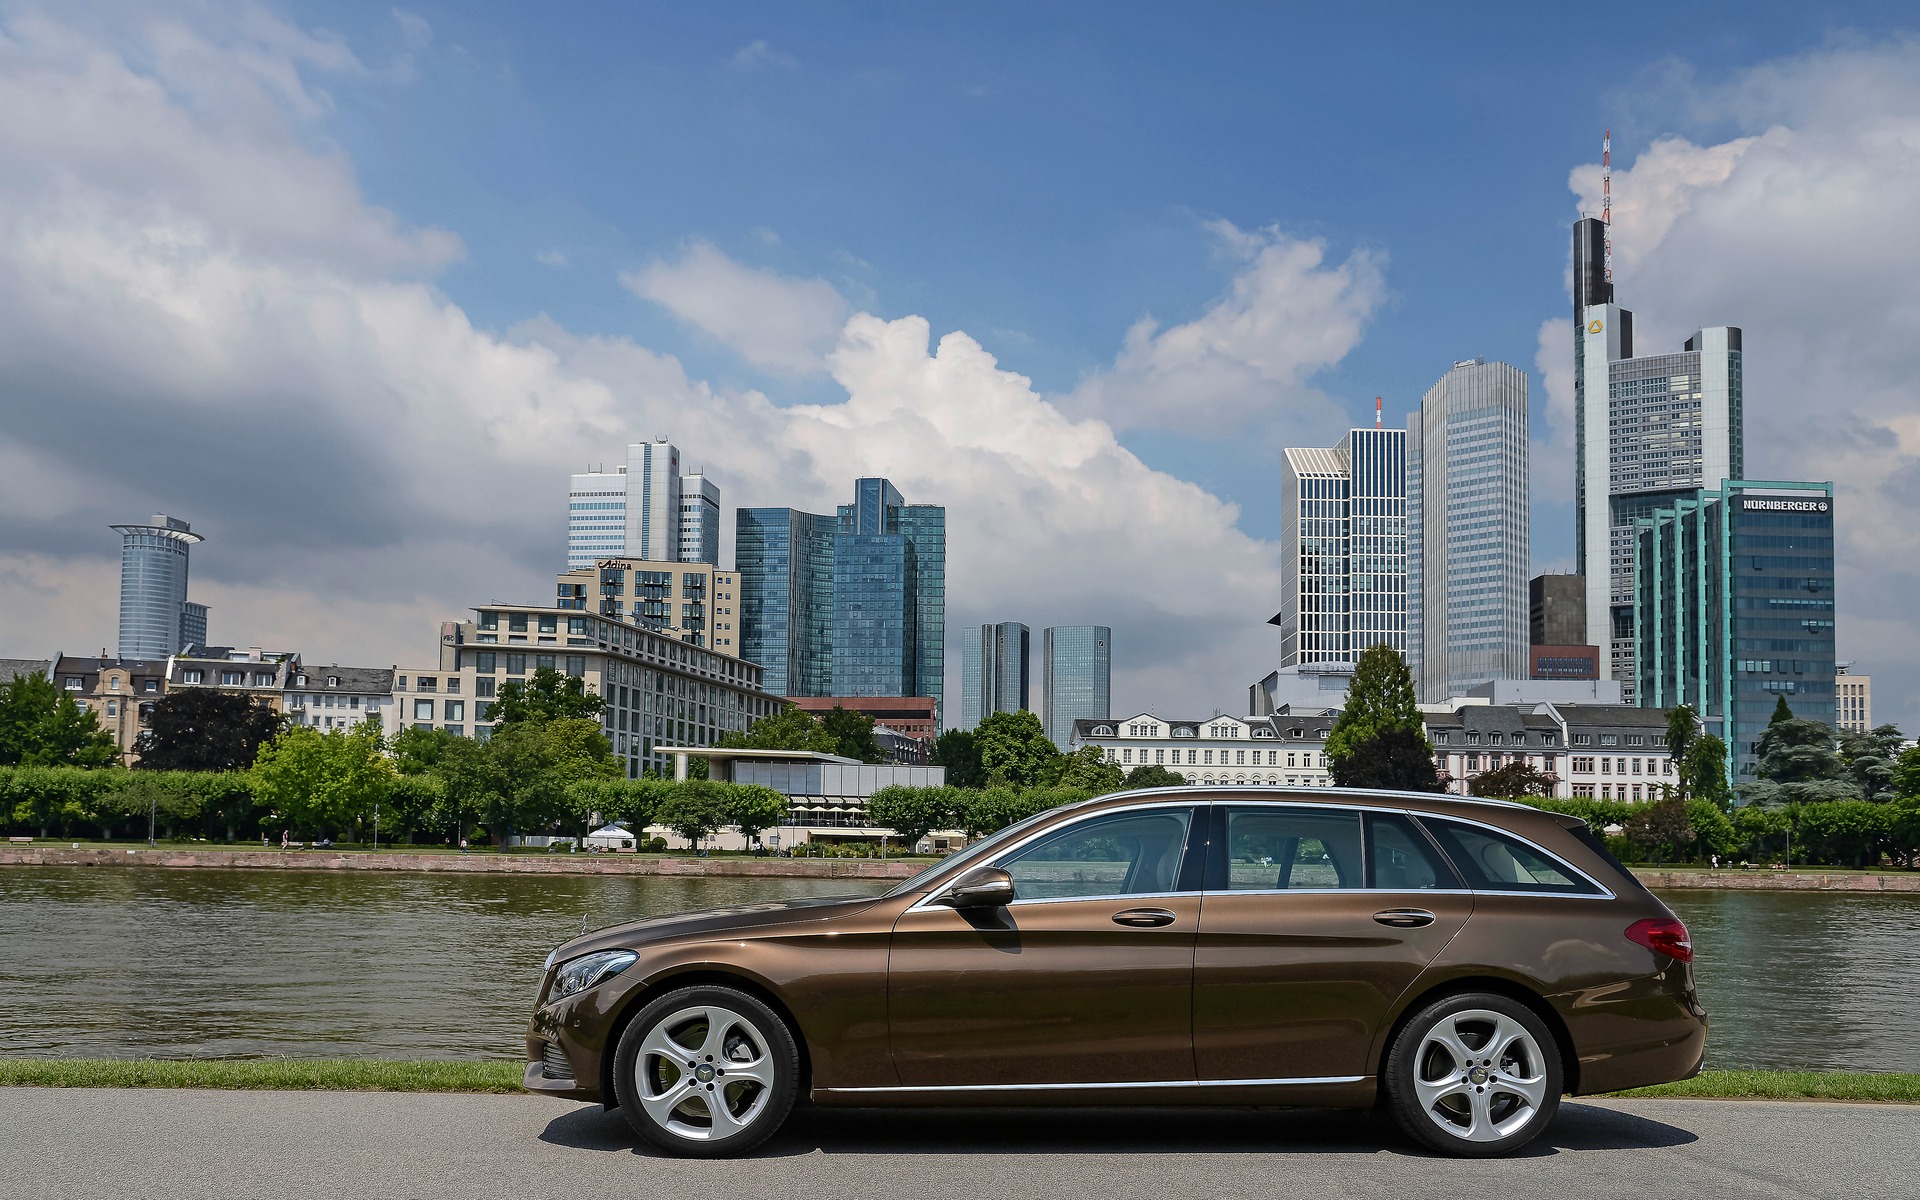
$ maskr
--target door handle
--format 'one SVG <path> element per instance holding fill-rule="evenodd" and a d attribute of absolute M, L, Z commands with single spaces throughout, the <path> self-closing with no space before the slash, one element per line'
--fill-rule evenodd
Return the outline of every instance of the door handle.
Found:
<path fill-rule="evenodd" d="M 1373 918 L 1376 922 L 1386 926 L 1408 928 L 1420 927 L 1432 924 L 1436 918 L 1434 913 L 1424 910 L 1407 908 L 1386 910 L 1375 914 Z"/>
<path fill-rule="evenodd" d="M 1177 918 L 1177 914 L 1169 910 L 1153 908 L 1141 908 L 1121 911 L 1112 916 L 1113 922 L 1124 926 L 1142 928 L 1161 927 L 1172 924 Z"/>

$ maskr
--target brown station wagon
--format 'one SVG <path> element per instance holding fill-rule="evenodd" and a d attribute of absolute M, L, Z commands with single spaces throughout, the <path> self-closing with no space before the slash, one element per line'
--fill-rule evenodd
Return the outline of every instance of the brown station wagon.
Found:
<path fill-rule="evenodd" d="M 880 896 L 771 903 L 638 921 L 577 938 L 550 955 L 527 1037 L 527 1089 L 619 1107 L 642 1138 L 670 1154 L 738 1155 L 774 1133 L 802 1094 L 817 1105 L 1301 1105 L 1388 1109 L 1411 1137 L 1441 1152 L 1482 1157 L 1512 1152 L 1544 1131 L 1564 1094 L 1588 1094 L 1687 1078 L 1699 1070 L 1706 1033 L 1686 928 L 1575 819 L 1502 802 L 1382 792 L 1196 788 L 1123 793 L 1049 811 L 981 840 Z"/>

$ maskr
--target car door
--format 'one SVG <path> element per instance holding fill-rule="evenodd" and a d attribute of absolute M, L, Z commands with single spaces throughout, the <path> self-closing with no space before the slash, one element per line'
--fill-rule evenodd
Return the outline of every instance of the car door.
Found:
<path fill-rule="evenodd" d="M 1196 1070 L 1201 1080 L 1334 1080 L 1374 1074 L 1368 1059 L 1374 1036 L 1396 1000 L 1467 921 L 1473 899 L 1420 829 L 1403 814 L 1296 804 L 1218 805 L 1196 952 L 1194 1023 Z"/>
<path fill-rule="evenodd" d="M 989 863 L 1009 871 L 1017 889 L 1012 903 L 994 909 L 958 910 L 923 901 L 902 914 L 893 930 L 888 978 L 891 1049 L 902 1085 L 921 1087 L 1011 1087 L 1192 1079 L 1191 1005 L 1194 943 L 1198 927 L 1206 806 L 1158 804 L 1096 813 L 1018 844 Z"/>

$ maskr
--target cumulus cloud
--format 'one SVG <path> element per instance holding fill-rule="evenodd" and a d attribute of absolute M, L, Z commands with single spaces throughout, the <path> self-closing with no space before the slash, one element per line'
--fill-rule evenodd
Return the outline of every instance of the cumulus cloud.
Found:
<path fill-rule="evenodd" d="M 657 260 L 643 269 L 622 273 L 620 281 L 634 293 L 663 306 L 684 321 L 732 348 L 750 363 L 781 373 L 800 375 L 825 370 L 824 352 L 835 343 L 850 308 L 841 293 L 824 280 L 795 278 L 741 264 L 705 241 L 694 241 L 676 261 Z"/>
<path fill-rule="evenodd" d="M 1920 525 L 1911 520 L 1920 496 L 1920 311 L 1912 282 L 1920 276 L 1920 247 L 1911 232 L 1920 222 L 1920 41 L 1900 39 L 1876 44 L 1851 41 L 1706 84 L 1684 77 L 1657 101 L 1680 120 L 1736 129 L 1741 136 L 1705 146 L 1676 135 L 1657 139 L 1614 179 L 1616 294 L 1636 315 L 1636 351 L 1674 349 L 1701 325 L 1733 324 L 1745 330 L 1746 473 L 1755 478 L 1836 480 L 1840 539 L 1840 650 L 1876 677 L 1876 713 L 1911 727 L 1920 717 L 1920 626 L 1910 600 L 1920 587 Z M 1599 169 L 1589 166 L 1574 171 L 1570 183 L 1584 209 L 1598 210 Z"/>
<path fill-rule="evenodd" d="M 1324 242 L 1291 238 L 1274 228 L 1243 230 L 1224 220 L 1208 224 L 1226 251 L 1242 263 L 1225 293 L 1193 321 L 1165 328 L 1148 315 L 1131 326 L 1113 366 L 1086 379 L 1066 401 L 1072 409 L 1124 428 L 1162 428 L 1206 436 L 1235 433 L 1256 421 L 1283 420 L 1295 427 L 1336 429 L 1344 418 L 1342 408 L 1310 384 L 1314 374 L 1340 361 L 1359 341 L 1369 318 L 1386 297 L 1380 253 L 1357 248 L 1337 265 L 1328 265 Z"/>
<path fill-rule="evenodd" d="M 245 136 L 116 47 L 51 25 L 9 24 L 0 39 L 0 466 L 33 465 L 0 489 L 0 633 L 11 655 L 112 644 L 117 542 L 105 524 L 162 510 L 188 518 L 210 539 L 195 550 L 195 597 L 212 604 L 215 640 L 296 648 L 318 662 L 409 663 L 435 655 L 437 621 L 492 599 L 539 600 L 563 556 L 565 473 L 638 437 L 665 431 L 722 483 L 725 503 L 826 507 L 845 500 L 857 475 L 888 474 L 912 500 L 949 506 L 949 624 L 1005 619 L 1117 626 L 1119 703 L 1196 712 L 1234 706 L 1272 647 L 1263 625 L 1279 583 L 1275 549 L 1238 533 L 1234 508 L 1193 485 L 1147 468 L 1098 420 L 1068 416 L 963 332 L 933 340 L 926 320 L 853 314 L 831 286 L 743 267 L 703 243 L 631 277 L 628 285 L 772 369 L 825 371 L 846 394 L 842 402 L 781 407 L 760 392 L 719 389 L 688 376 L 676 358 L 620 337 L 579 335 L 543 317 L 502 332 L 481 329 L 419 275 L 458 252 L 451 235 L 410 228 L 362 199 L 349 164 L 312 134 L 313 107 L 262 89 L 275 115 L 249 114 Z M 250 61 L 279 55 L 298 75 L 319 68 L 268 38 L 175 31 L 197 40 L 202 67 L 238 77 L 216 86 L 258 89 Z"/>
<path fill-rule="evenodd" d="M 792 55 L 774 48 L 765 40 L 754 40 L 741 48 L 731 58 L 731 64 L 735 69 L 748 70 L 764 67 L 797 67 L 797 60 Z"/>

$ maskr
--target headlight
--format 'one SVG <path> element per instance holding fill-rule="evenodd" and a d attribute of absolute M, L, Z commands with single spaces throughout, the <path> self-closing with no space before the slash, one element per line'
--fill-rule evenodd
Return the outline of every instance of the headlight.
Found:
<path fill-rule="evenodd" d="M 637 954 L 631 951 L 615 950 L 587 954 L 569 961 L 560 967 L 548 995 L 550 1003 L 581 992 L 625 970 L 637 960 Z"/>

